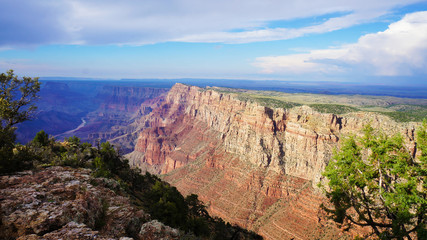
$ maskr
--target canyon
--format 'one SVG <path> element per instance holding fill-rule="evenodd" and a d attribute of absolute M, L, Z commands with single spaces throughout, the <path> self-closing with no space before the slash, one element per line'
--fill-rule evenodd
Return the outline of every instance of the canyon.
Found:
<path fill-rule="evenodd" d="M 37 104 L 38 109 L 32 120 L 19 124 L 17 131 L 17 140 L 22 143 L 26 143 L 32 139 L 38 131 L 43 130 L 57 139 L 61 140 L 72 136 L 76 136 L 87 142 L 94 144 L 108 140 L 114 142 L 114 138 L 120 136 L 120 140 L 115 140 L 116 144 L 120 145 L 123 152 L 127 153 L 133 150 L 133 141 L 138 136 L 132 133 L 137 130 L 139 125 L 132 125 L 135 119 L 147 114 L 151 111 L 150 105 L 154 102 L 162 102 L 156 98 L 160 98 L 169 90 L 166 88 L 148 87 L 140 83 L 103 82 L 99 81 L 90 82 L 84 81 L 47 81 L 42 83 L 42 87 L 40 93 L 40 98 Z M 144 103 L 146 107 L 140 107 Z"/>
<path fill-rule="evenodd" d="M 162 97 L 169 89 L 128 86 L 104 86 L 95 97 L 100 103 L 98 108 L 94 111 L 87 113 L 84 119 L 87 123 L 82 127 L 76 131 L 69 133 L 63 133 L 58 136 L 60 139 L 74 135 L 80 137 L 83 141 L 91 143 L 94 145 L 98 142 L 102 142 L 109 141 L 121 147 L 122 153 L 127 153 L 131 151 L 133 147 L 131 144 L 137 137 L 136 133 L 139 129 L 137 124 L 132 124 L 136 119 L 147 114 L 151 111 L 151 107 L 154 101 L 161 102 Z"/>
<path fill-rule="evenodd" d="M 131 165 L 156 174 L 161 174 L 163 179 L 176 186 L 183 195 L 194 193 L 208 206 L 209 213 L 256 232 L 266 239 L 351 239 L 366 229 L 341 229 L 327 218 L 320 205 L 326 201 L 317 184 L 324 180 L 321 174 L 342 139 L 352 134 L 360 135 L 364 126 L 369 124 L 374 128 L 390 134 L 399 133 L 404 137 L 408 148 L 414 151 L 415 130 L 419 123 L 398 123 L 385 116 L 370 112 L 357 111 L 343 114 L 320 113 L 305 105 L 285 109 L 265 106 L 253 101 L 240 100 L 237 93 L 225 92 L 215 88 L 202 88 L 176 83 L 161 102 L 152 103 L 151 111 L 135 120 L 134 124 L 140 126 L 133 153 L 127 155 Z"/>
<path fill-rule="evenodd" d="M 382 114 L 365 111 L 364 107 L 375 110 L 406 109 L 408 104 L 419 104 L 422 112 L 427 104 L 425 99 L 402 99 L 390 97 L 323 95 L 319 94 L 311 95 L 307 104 L 307 94 L 284 94 L 212 87 L 198 87 L 177 83 L 171 89 L 159 88 L 155 85 L 131 83 L 77 83 L 47 82 L 42 89 L 37 119 L 18 127 L 18 137 L 29 141 L 37 131 L 44 129 L 57 139 L 63 139 L 74 135 L 94 145 L 107 141 L 113 143 L 129 159 L 132 166 L 159 175 L 178 189 L 183 195 L 196 194 L 206 204 L 210 215 L 217 216 L 228 222 L 256 232 L 266 239 L 350 239 L 369 230 L 366 229 L 346 229 L 327 218 L 327 214 L 319 206 L 327 201 L 317 184 L 323 181 L 322 172 L 341 141 L 350 135 L 361 135 L 363 127 L 368 124 L 388 134 L 400 133 L 405 139 L 408 149 L 414 152 L 415 131 L 419 123 L 413 122 L 399 123 Z M 311 106 L 318 103 L 328 106 L 343 104 L 350 107 L 349 113 L 323 113 Z"/>

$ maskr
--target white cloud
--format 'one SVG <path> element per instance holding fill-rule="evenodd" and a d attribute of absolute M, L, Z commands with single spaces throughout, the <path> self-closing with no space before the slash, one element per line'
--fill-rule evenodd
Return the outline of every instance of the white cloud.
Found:
<path fill-rule="evenodd" d="M 397 22 L 390 24 L 387 31 L 364 35 L 354 44 L 344 45 L 337 48 L 333 48 L 320 50 L 313 50 L 308 53 L 269 57 L 258 57 L 254 65 L 260 68 L 263 73 L 323 73 L 334 74 L 342 72 L 350 72 L 369 75 L 388 76 L 400 76 L 404 75 L 408 76 L 418 74 L 427 74 L 427 11 L 407 14 L 404 18 Z"/>
<path fill-rule="evenodd" d="M 50 0 L 44 1 L 22 0 L 4 0 L 0 9 L 0 46 L 9 46 L 50 44 L 54 43 L 63 44 L 92 44 L 96 45 L 109 44 L 143 44 L 170 41 L 235 43 L 287 39 L 314 33 L 321 33 L 335 30 L 370 21 L 391 11 L 396 7 L 410 4 L 421 0 L 351 0 L 347 1 L 333 0 L 291 0 L 287 1 L 279 0 L 221 0 L 211 1 L 189 0 L 147 0 L 143 1 L 125 0 L 120 1 L 106 0 Z M 266 24 L 271 21 L 295 19 L 322 15 L 337 12 L 350 12 L 352 14 L 330 19 L 323 23 L 299 29 L 267 28 Z M 244 29 L 240 32 L 232 32 L 236 29 Z"/>
<path fill-rule="evenodd" d="M 312 60 L 323 59 L 336 59 L 344 55 L 346 51 L 345 49 L 328 49 L 326 50 L 315 50 L 305 54 L 295 54 L 283 56 L 265 57 L 261 57 L 257 58 L 256 66 L 261 68 L 263 73 L 289 73 L 298 74 L 312 72 L 320 72 L 325 73 L 337 71 L 342 71 L 338 66 L 325 63 L 320 63 Z"/>
<path fill-rule="evenodd" d="M 174 39 L 175 41 L 190 42 L 208 42 L 215 43 L 213 42 L 230 43 L 246 43 L 264 41 L 285 40 L 300 37 L 308 34 L 329 32 L 349 27 L 354 25 L 364 23 L 386 13 L 379 11 L 377 12 L 361 12 L 350 14 L 344 16 L 332 18 L 320 24 L 299 28 L 269 28 L 257 30 L 251 30 L 240 32 L 211 32 L 199 34 L 189 35 L 180 38 Z"/>

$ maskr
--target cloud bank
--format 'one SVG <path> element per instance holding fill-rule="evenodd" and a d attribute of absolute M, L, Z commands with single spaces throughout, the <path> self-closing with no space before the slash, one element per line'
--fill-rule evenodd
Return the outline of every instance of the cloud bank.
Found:
<path fill-rule="evenodd" d="M 383 32 L 365 35 L 359 38 L 358 42 L 354 44 L 344 45 L 337 48 L 314 50 L 307 53 L 295 54 L 282 56 L 262 57 L 257 58 L 254 65 L 262 69 L 263 73 L 297 74 L 312 73 L 332 74 L 341 73 L 352 73 L 360 75 L 395 76 L 402 76 L 423 75 L 427 74 L 427 11 L 408 14 L 399 21 L 389 25 L 388 29 Z"/>
<path fill-rule="evenodd" d="M 120 1 L 106 0 L 47 0 L 43 1 L 23 0 L 4 0 L 0 9 L 0 47 L 11 47 L 34 46 L 47 44 L 128 45 L 138 45 L 171 41 L 194 42 L 243 43 L 251 42 L 290 39 L 308 34 L 328 32 L 366 22 L 388 13 L 394 8 L 421 1 L 419 0 L 352 0 L 343 2 L 339 0 L 291 0 L 287 1 L 279 0 L 258 1 L 254 0 L 224 0 L 210 1 L 188 0 L 148 0 L 142 1 L 124 0 Z M 298 19 L 338 12 L 346 12 L 350 14 L 325 20 L 324 22 L 301 28 L 269 28 L 268 23 L 272 21 Z"/>

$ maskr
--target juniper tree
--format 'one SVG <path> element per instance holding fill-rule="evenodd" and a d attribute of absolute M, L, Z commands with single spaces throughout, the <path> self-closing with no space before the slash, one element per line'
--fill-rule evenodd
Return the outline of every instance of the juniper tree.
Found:
<path fill-rule="evenodd" d="M 347 220 L 350 224 L 371 227 L 374 235 L 382 239 L 411 239 L 415 236 L 419 239 L 427 239 L 426 223 L 427 219 L 427 178 L 427 124 L 426 120 L 417 132 L 417 149 L 422 153 L 414 155 L 406 148 L 403 139 L 400 135 L 389 137 L 385 134 L 375 133 L 373 128 L 369 126 L 364 129 L 365 134 L 362 138 L 351 137 L 344 141 L 340 150 L 335 152 L 332 159 L 323 174 L 329 181 L 324 189 L 333 206 L 325 209 L 333 216 L 336 221 L 342 223 Z"/>

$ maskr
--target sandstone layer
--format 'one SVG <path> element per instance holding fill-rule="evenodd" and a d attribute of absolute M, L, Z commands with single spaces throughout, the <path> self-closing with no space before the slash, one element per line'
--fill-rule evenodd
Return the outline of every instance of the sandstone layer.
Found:
<path fill-rule="evenodd" d="M 164 179 L 176 186 L 183 194 L 195 193 L 208 205 L 210 213 L 230 222 L 255 231 L 268 239 L 341 239 L 351 238 L 352 233 L 342 231 L 326 220 L 319 206 L 325 200 L 320 191 L 315 187 L 322 178 L 321 173 L 331 157 L 334 148 L 338 146 L 341 139 L 350 134 L 360 134 L 363 127 L 369 123 L 375 128 L 392 133 L 401 133 L 406 139 L 409 148 L 413 145 L 415 124 L 398 124 L 387 117 L 365 112 L 356 112 L 340 116 L 333 114 L 319 113 L 306 106 L 296 107 L 288 109 L 266 107 L 253 102 L 239 100 L 235 94 L 177 84 L 169 92 L 164 101 L 139 123 L 145 128 L 139 135 L 134 151 L 128 155 L 133 165 L 157 174 L 164 174 Z"/>

